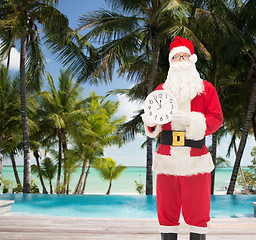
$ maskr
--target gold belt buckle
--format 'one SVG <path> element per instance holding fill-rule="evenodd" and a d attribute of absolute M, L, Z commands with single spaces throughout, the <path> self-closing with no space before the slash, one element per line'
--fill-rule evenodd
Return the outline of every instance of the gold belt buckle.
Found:
<path fill-rule="evenodd" d="M 185 144 L 185 132 L 183 131 L 172 131 L 172 146 L 184 146 Z"/>

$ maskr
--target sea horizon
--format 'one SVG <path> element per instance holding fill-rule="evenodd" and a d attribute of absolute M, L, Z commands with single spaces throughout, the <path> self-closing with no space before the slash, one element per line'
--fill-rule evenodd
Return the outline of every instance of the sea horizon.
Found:
<path fill-rule="evenodd" d="M 144 184 L 144 190 L 146 183 L 146 167 L 140 166 L 130 166 L 121 174 L 119 178 L 113 181 L 112 185 L 111 194 L 137 194 L 135 180 L 139 183 Z M 104 181 L 100 176 L 99 172 L 95 169 L 91 167 L 88 177 L 85 189 L 85 194 L 105 194 L 108 188 L 108 181 Z M 229 183 L 233 169 L 232 167 L 226 167 L 222 168 L 215 168 L 215 194 L 223 194 Z M 8 180 L 12 182 L 11 190 L 16 186 L 16 182 L 12 167 L 13 166 L 3 166 L 3 170 L 2 175 L 3 180 Z M 81 167 L 79 167 L 75 173 L 71 176 L 70 187 L 71 190 L 70 193 L 73 193 L 81 173 Z M 39 180 L 35 175 L 31 175 L 31 178 L 39 188 L 40 192 L 42 192 L 42 188 L 41 184 Z M 17 166 L 19 177 L 21 182 L 23 182 L 23 166 Z M 153 171 L 153 191 L 155 194 L 156 184 L 156 175 Z M 44 180 L 44 182 L 49 193 L 49 184 L 47 180 Z M 52 182 L 54 190 L 56 184 L 56 175 Z M 236 183 L 236 191 L 240 191 L 242 187 Z M 248 169 L 247 167 L 243 167 L 244 171 Z M 2 192 L 3 183 L 0 190 Z"/>

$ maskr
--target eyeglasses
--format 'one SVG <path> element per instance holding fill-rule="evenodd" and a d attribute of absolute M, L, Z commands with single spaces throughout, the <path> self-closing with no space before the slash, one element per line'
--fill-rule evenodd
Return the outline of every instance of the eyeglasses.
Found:
<path fill-rule="evenodd" d="M 190 56 L 187 54 L 183 55 L 176 55 L 172 58 L 174 61 L 178 61 L 182 59 L 180 58 L 183 58 L 183 60 L 188 60 Z"/>

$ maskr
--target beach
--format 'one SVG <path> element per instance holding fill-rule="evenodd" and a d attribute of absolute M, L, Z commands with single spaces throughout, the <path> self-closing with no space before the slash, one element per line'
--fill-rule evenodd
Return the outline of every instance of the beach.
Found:
<path fill-rule="evenodd" d="M 145 189 L 146 175 L 146 167 L 128 167 L 121 175 L 118 179 L 113 181 L 112 187 L 111 194 L 137 194 L 135 180 L 139 183 L 144 184 Z M 108 188 L 108 182 L 101 179 L 99 174 L 96 170 L 92 168 L 89 173 L 85 190 L 85 194 L 105 194 Z M 232 168 L 216 168 L 215 173 L 215 190 L 214 194 L 218 195 L 226 193 L 225 188 L 228 186 L 232 172 Z M 16 187 L 16 183 L 12 167 L 8 166 L 4 166 L 2 175 L 4 180 L 9 180 L 13 183 L 11 187 Z M 78 168 L 76 172 L 72 175 L 71 180 L 70 187 L 71 191 L 70 194 L 74 190 L 80 176 L 81 168 Z M 31 177 L 39 188 L 40 192 L 42 192 L 42 188 L 39 179 L 34 175 Z M 23 167 L 18 167 L 17 169 L 19 174 L 20 180 L 23 181 Z M 153 173 L 153 188 L 155 194 L 156 184 L 156 175 L 157 174 Z M 236 184 L 236 191 L 240 191 L 242 187 Z M 45 179 L 45 184 L 47 189 L 49 190 L 49 184 Z M 56 183 L 56 177 L 53 181 L 54 187 Z M 2 191 L 2 186 L 0 187 L 1 191 Z M 244 168 L 245 170 L 249 168 Z"/>

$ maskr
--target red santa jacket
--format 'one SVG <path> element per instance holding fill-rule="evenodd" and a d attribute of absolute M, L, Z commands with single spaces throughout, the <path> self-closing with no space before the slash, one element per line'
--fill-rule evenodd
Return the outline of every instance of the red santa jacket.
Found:
<path fill-rule="evenodd" d="M 219 129 L 223 122 L 223 116 L 218 96 L 216 91 L 212 84 L 206 81 L 203 81 L 204 88 L 203 92 L 199 94 L 191 100 L 181 104 L 178 103 L 178 110 L 180 110 L 189 113 L 191 121 L 189 126 L 175 124 L 171 122 L 163 125 L 156 125 L 155 129 L 145 126 L 145 131 L 146 135 L 152 138 L 157 136 L 162 131 L 185 131 L 185 139 L 196 141 L 203 139 L 204 137 L 213 133 Z M 202 173 L 209 173 L 215 168 L 210 154 L 206 146 L 204 145 L 200 148 L 181 146 L 175 146 L 160 144 L 157 151 L 154 156 L 153 169 L 157 174 L 165 174 L 183 176 L 187 176 Z M 155 90 L 164 90 L 164 84 L 160 84 Z"/>

